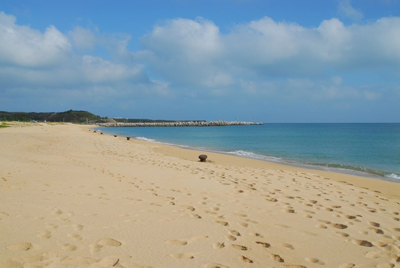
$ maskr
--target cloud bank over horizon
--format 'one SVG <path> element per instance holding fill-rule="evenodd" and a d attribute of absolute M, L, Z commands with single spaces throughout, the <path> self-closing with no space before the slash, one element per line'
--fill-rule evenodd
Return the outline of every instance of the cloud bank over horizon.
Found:
<path fill-rule="evenodd" d="M 389 112 L 400 100 L 400 17 L 386 17 L 362 23 L 363 13 L 352 8 L 350 1 L 340 1 L 339 9 L 344 15 L 352 18 L 355 22 L 347 24 L 337 18 L 325 19 L 316 27 L 307 27 L 293 22 L 277 21 L 267 16 L 259 19 L 233 25 L 228 31 L 222 32 L 217 24 L 205 18 L 190 19 L 184 18 L 169 19 L 157 24 L 144 35 L 137 38 L 140 49 L 131 49 L 132 37 L 127 33 L 104 33 L 96 27 L 76 26 L 63 33 L 54 25 L 50 25 L 43 31 L 17 23 L 17 17 L 0 11 L 0 105 L 2 110 L 50 110 L 75 108 L 116 113 L 102 115 L 135 117 L 135 114 L 150 117 L 164 117 L 182 119 L 192 118 L 206 109 L 208 113 L 200 114 L 201 119 L 224 119 L 233 112 L 244 113 L 264 121 L 272 120 L 281 110 L 290 109 L 301 113 L 279 117 L 281 121 L 392 121 L 398 119 Z M 324 118 L 324 112 L 330 115 Z"/>

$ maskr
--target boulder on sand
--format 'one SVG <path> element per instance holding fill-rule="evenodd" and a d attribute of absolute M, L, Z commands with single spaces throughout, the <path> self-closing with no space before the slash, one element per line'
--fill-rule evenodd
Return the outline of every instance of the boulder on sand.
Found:
<path fill-rule="evenodd" d="M 199 155 L 200 162 L 206 162 L 207 156 L 207 155 L 202 154 L 204 155 Z"/>

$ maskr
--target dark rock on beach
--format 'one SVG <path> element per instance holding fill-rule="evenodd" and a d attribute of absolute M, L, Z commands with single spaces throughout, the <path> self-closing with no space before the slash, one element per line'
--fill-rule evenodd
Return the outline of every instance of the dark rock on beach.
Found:
<path fill-rule="evenodd" d="M 204 155 L 199 155 L 200 162 L 206 162 L 207 156 L 207 155 L 202 154 Z"/>

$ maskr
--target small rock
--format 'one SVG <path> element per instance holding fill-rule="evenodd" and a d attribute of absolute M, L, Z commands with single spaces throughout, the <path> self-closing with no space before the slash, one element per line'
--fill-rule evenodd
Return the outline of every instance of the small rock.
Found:
<path fill-rule="evenodd" d="M 130 138 L 131 137 L 126 137 L 129 142 Z"/>
<path fill-rule="evenodd" d="M 199 155 L 200 162 L 206 162 L 207 156 L 208 155 Z"/>
<path fill-rule="evenodd" d="M 114 135 L 114 137 L 117 137 L 117 135 Z"/>

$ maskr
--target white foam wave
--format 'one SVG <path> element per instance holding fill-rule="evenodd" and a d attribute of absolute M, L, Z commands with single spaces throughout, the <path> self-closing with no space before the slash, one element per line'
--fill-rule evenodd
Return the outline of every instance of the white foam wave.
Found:
<path fill-rule="evenodd" d="M 145 137 L 136 137 L 136 139 L 144 141 L 155 142 L 156 142 L 156 140 L 147 138 Z"/>
<path fill-rule="evenodd" d="M 390 174 L 386 174 L 385 177 L 389 178 L 396 179 L 400 180 L 400 176 L 396 174 L 392 173 Z"/>
<path fill-rule="evenodd" d="M 230 154 L 236 155 L 242 157 L 250 158 L 254 159 L 258 159 L 263 160 L 277 162 L 282 162 L 282 159 L 280 158 L 268 156 L 262 155 L 247 151 L 241 150 L 237 150 L 235 151 L 231 151 L 227 153 Z"/>

